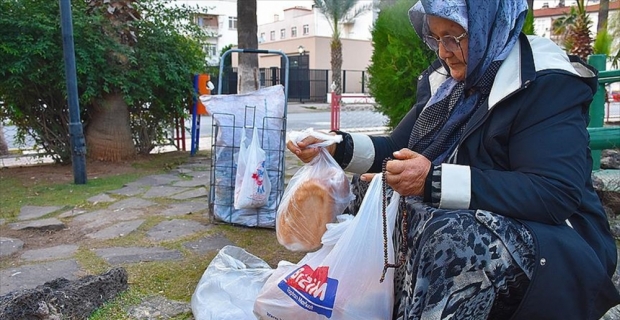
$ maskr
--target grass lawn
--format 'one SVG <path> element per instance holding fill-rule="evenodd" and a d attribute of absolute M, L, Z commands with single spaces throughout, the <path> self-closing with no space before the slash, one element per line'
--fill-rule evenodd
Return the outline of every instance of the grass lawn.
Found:
<path fill-rule="evenodd" d="M 120 246 L 160 246 L 181 251 L 184 259 L 176 261 L 136 263 L 123 266 L 129 274 L 129 289 L 95 312 L 90 320 L 129 319 L 127 309 L 138 304 L 145 298 L 156 295 L 160 295 L 172 300 L 189 302 L 202 274 L 217 252 L 213 251 L 206 254 L 199 254 L 184 248 L 184 243 L 217 234 L 224 236 L 236 245 L 261 258 L 275 268 L 280 260 L 285 260 L 295 262 L 302 258 L 303 254 L 290 252 L 278 243 L 273 229 L 239 227 L 223 224 L 214 224 L 205 230 L 179 240 L 151 243 L 146 236 L 146 231 L 167 218 L 156 214 L 146 214 L 144 223 L 135 231 L 124 237 L 103 241 L 96 241 L 79 237 L 69 240 L 81 246 L 75 257 L 82 268 L 91 274 L 101 274 L 113 267 L 92 252 L 92 248 Z M 171 152 L 140 157 L 134 160 L 120 163 L 87 162 L 87 183 L 83 185 L 74 184 L 72 167 L 51 164 L 28 167 L 0 169 L 0 219 L 4 219 L 7 223 L 15 222 L 22 206 L 59 206 L 64 208 L 61 212 L 73 209 L 92 211 L 103 208 L 109 204 L 92 204 L 86 199 L 105 192 L 121 188 L 125 184 L 148 175 L 164 173 L 188 161 L 190 157 L 188 152 Z M 67 237 L 56 238 L 51 235 L 34 235 L 42 247 L 65 244 Z M 208 226 L 212 221 L 204 214 L 184 216 L 180 218 L 196 220 Z M 0 262 L 0 267 L 18 266 L 25 263 L 16 257 Z M 178 316 L 174 319 L 192 319 L 191 313 Z M 163 205 L 169 199 L 150 199 Z M 197 155 L 201 157 L 209 157 L 207 153 Z M 8 230 L 6 222 L 2 230 Z M 197 201 L 208 201 L 205 197 Z M 58 216 L 58 212 L 49 215 Z M 50 243 L 58 240 L 57 244 Z"/>

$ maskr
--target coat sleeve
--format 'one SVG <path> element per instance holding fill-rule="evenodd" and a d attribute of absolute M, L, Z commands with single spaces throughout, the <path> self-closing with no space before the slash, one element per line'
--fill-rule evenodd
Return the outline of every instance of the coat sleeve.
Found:
<path fill-rule="evenodd" d="M 469 167 L 471 182 L 471 196 L 469 208 L 474 209 L 484 209 L 516 218 L 530 220 L 550 224 L 564 223 L 571 214 L 577 211 L 584 193 L 590 183 L 592 166 L 589 144 L 589 135 L 587 131 L 588 108 L 592 98 L 592 89 L 577 77 L 557 74 L 542 75 L 545 79 L 538 79 L 523 99 L 518 99 L 519 111 L 512 120 L 512 126 L 507 143 L 508 162 L 509 170 L 485 170 L 474 167 Z"/>
<path fill-rule="evenodd" d="M 418 77 L 416 93 L 416 102 L 404 117 L 389 135 L 385 136 L 371 136 L 361 133 L 349 133 L 338 131 L 343 137 L 343 143 L 338 144 L 335 151 L 334 158 L 346 171 L 360 174 L 368 172 L 373 173 L 380 172 L 382 168 L 383 159 L 393 156 L 393 152 L 407 147 L 413 126 L 418 116 L 431 96 L 431 85 L 429 79 L 429 75 L 442 67 L 441 62 L 437 60 Z"/>
<path fill-rule="evenodd" d="M 397 151 L 403 148 L 407 148 L 412 130 L 415 122 L 428 101 L 431 97 L 431 85 L 429 81 L 429 75 L 442 66 L 439 60 L 435 60 L 429 68 L 422 73 L 418 79 L 416 95 L 416 102 L 405 116 L 388 136 L 382 136 L 370 137 L 372 141 L 375 151 L 375 158 L 373 164 L 367 172 L 381 172 L 383 160 L 388 157 L 392 157 L 393 152 Z"/>

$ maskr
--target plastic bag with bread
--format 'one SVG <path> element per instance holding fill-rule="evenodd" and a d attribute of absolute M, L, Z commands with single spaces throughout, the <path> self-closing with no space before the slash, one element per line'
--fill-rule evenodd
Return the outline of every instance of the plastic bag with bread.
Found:
<path fill-rule="evenodd" d="M 296 135 L 291 133 L 290 137 L 293 142 L 302 140 L 309 135 L 320 135 L 324 142 L 318 146 L 320 151 L 318 156 L 298 170 L 289 182 L 276 213 L 276 232 L 279 243 L 291 251 L 298 251 L 305 252 L 317 250 L 321 247 L 321 238 L 327 229 L 325 225 L 336 221 L 336 216 L 340 215 L 354 197 L 351 191 L 349 181 L 345 173 L 324 147 L 341 140 L 341 136 L 328 135 L 308 129 Z"/>

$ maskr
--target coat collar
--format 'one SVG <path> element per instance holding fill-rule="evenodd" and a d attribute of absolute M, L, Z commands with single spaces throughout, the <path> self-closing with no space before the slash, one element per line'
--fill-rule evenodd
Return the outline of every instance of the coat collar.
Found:
<path fill-rule="evenodd" d="M 547 70 L 554 70 L 558 72 L 567 73 L 584 78 L 596 79 L 596 71 L 586 65 L 581 61 L 575 60 L 571 61 L 566 53 L 559 47 L 549 39 L 543 37 L 529 36 L 521 34 L 519 39 L 498 71 L 495 79 L 494 84 L 489 96 L 488 107 L 490 109 L 500 101 L 511 95 L 515 92 L 528 86 L 531 82 L 535 80 L 538 73 Z"/>

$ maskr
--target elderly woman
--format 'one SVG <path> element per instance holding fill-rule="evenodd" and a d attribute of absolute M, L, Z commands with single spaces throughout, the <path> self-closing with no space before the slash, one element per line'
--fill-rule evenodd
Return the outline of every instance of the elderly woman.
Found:
<path fill-rule="evenodd" d="M 329 151 L 345 170 L 357 173 L 381 172 L 384 158 L 394 158 L 385 165 L 385 179 L 391 188 L 407 198 L 406 229 L 394 238 L 397 243 L 406 234 L 405 262 L 396 270 L 394 319 L 598 319 L 610 308 L 620 302 L 620 296 L 610 280 L 616 265 L 616 248 L 604 211 L 591 183 L 592 162 L 588 145 L 588 107 L 597 88 L 596 70 L 569 56 L 546 38 L 528 37 L 521 33 L 527 10 L 527 2 L 519 0 L 420 0 L 408 13 L 417 33 L 440 59 L 420 76 L 416 104 L 389 136 L 379 137 L 340 132 L 345 139 Z M 309 162 L 319 151 L 305 147 L 317 141 L 311 138 L 296 146 L 289 142 L 288 148 L 303 161 Z M 362 180 L 370 180 L 369 174 L 363 174 Z M 399 218 L 397 230 L 403 225 Z"/>

